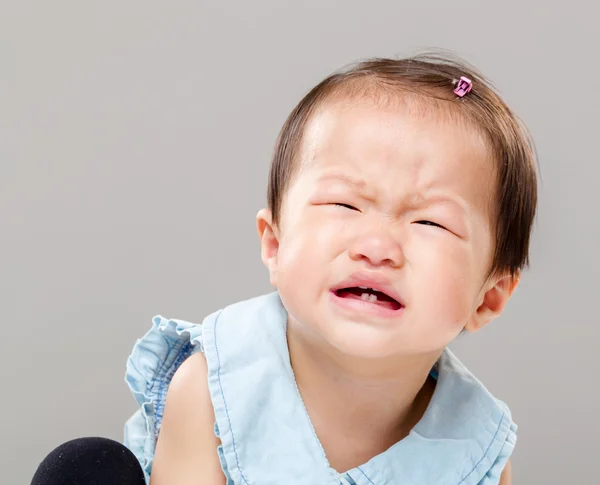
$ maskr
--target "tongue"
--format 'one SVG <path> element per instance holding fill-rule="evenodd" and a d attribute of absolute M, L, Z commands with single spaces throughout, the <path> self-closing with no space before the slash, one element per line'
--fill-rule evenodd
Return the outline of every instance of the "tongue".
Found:
<path fill-rule="evenodd" d="M 387 308 L 395 310 L 399 308 L 400 306 L 398 302 L 387 295 L 381 292 L 372 290 L 367 290 L 356 287 L 352 287 L 348 288 L 344 288 L 337 291 L 338 297 L 345 298 L 358 299 L 362 300 L 362 294 L 366 293 L 369 294 L 375 294 L 378 299 L 372 302 L 370 300 L 366 300 L 367 302 L 381 306 Z"/>

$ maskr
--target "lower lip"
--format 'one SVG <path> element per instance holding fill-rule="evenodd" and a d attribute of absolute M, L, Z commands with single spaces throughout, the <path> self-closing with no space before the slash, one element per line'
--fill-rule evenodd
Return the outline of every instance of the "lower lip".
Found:
<path fill-rule="evenodd" d="M 396 310 L 388 308 L 360 299 L 339 297 L 334 291 L 330 291 L 330 296 L 333 302 L 340 308 L 354 314 L 365 314 L 381 318 L 390 319 L 398 318 L 403 312 L 404 306 Z"/>

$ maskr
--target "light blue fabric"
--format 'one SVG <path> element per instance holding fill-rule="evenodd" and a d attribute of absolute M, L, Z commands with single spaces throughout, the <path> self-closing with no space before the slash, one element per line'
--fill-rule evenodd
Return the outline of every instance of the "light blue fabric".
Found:
<path fill-rule="evenodd" d="M 125 443 L 139 459 L 148 478 L 151 471 L 154 448 L 160 427 L 168 384 L 178 366 L 195 351 L 203 351 L 208 365 L 208 383 L 216 418 L 215 431 L 222 444 L 218 451 L 229 485 L 496 485 L 516 442 L 516 426 L 506 405 L 492 396 L 449 350 L 445 351 L 432 372 L 439 382 L 425 415 L 406 438 L 361 466 L 340 475 L 331 468 L 313 428 L 298 391 L 290 363 L 286 339 L 287 314 L 276 292 L 229 306 L 208 316 L 201 325 L 156 317 L 153 327 L 145 337 L 138 341 L 128 362 L 126 379 L 141 408 L 125 426 Z"/>

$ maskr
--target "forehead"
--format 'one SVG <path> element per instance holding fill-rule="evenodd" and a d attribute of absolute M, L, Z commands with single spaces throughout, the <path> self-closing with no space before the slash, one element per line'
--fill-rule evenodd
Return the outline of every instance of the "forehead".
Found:
<path fill-rule="evenodd" d="M 401 195 L 417 198 L 430 191 L 453 192 L 473 206 L 487 207 L 494 187 L 495 173 L 492 154 L 486 139 L 474 126 L 460 116 L 424 103 L 399 102 L 383 106 L 367 100 L 351 100 L 344 102 L 331 103 L 322 107 L 307 124 L 302 142 L 300 176 L 307 181 L 317 182 L 321 177 L 338 172 L 361 180 L 370 189 L 387 196 Z"/>

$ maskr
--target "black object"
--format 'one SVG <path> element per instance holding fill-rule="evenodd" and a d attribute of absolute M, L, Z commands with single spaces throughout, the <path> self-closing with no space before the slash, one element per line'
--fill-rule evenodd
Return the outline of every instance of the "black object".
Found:
<path fill-rule="evenodd" d="M 91 437 L 71 440 L 54 449 L 40 464 L 30 485 L 145 485 L 144 473 L 138 461 L 131 451 L 118 442 L 105 438 Z"/>

